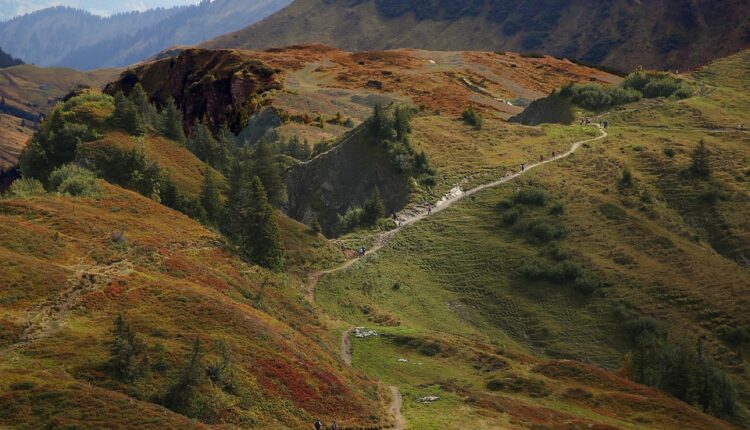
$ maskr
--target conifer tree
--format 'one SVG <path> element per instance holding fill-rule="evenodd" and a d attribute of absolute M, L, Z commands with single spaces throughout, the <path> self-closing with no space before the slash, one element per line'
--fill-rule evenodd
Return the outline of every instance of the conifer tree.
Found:
<path fill-rule="evenodd" d="M 224 211 L 224 221 L 222 224 L 223 232 L 234 242 L 238 244 L 241 242 L 242 234 L 242 225 L 249 207 L 248 184 L 248 178 L 242 162 L 235 157 L 230 164 L 228 179 L 229 187 L 227 194 L 227 200 Z"/>
<path fill-rule="evenodd" d="M 112 339 L 109 343 L 110 353 L 109 366 L 118 377 L 128 381 L 133 381 L 143 374 L 148 366 L 145 351 L 145 345 L 127 323 L 124 319 L 122 315 L 118 315 L 115 320 L 113 328 L 111 332 Z"/>
<path fill-rule="evenodd" d="M 129 96 L 129 98 L 143 119 L 144 124 L 154 126 L 156 119 L 156 108 L 150 103 L 149 98 L 143 87 L 140 83 L 136 83 Z"/>
<path fill-rule="evenodd" d="M 205 370 L 202 362 L 203 356 L 199 339 L 195 338 L 189 359 L 179 373 L 175 381 L 165 397 L 166 406 L 175 411 L 190 417 L 196 417 L 200 412 L 201 407 L 200 402 L 199 388 L 205 379 Z"/>
<path fill-rule="evenodd" d="M 145 127 L 141 116 L 132 101 L 125 96 L 122 92 L 118 92 L 115 96 L 114 101 L 114 110 L 111 119 L 115 126 L 119 127 L 133 135 L 139 136 L 145 134 Z"/>
<path fill-rule="evenodd" d="M 300 156 L 302 145 L 298 136 L 294 135 L 290 140 L 287 146 L 286 154 L 293 158 L 300 159 Z"/>
<path fill-rule="evenodd" d="M 159 120 L 159 132 L 167 138 L 175 141 L 181 144 L 184 144 L 186 139 L 183 128 L 183 118 L 182 113 L 177 106 L 173 98 L 168 97 L 162 110 Z"/>
<path fill-rule="evenodd" d="M 701 139 L 697 148 L 692 152 L 692 162 L 690 170 L 697 176 L 703 177 L 705 178 L 711 176 L 710 157 L 709 151 L 703 139 Z"/>
<path fill-rule="evenodd" d="M 220 204 L 220 197 L 218 188 L 213 171 L 209 168 L 207 168 L 204 175 L 204 179 L 200 196 L 200 201 L 210 222 L 216 222 L 219 218 L 221 205 Z"/>
<path fill-rule="evenodd" d="M 406 139 L 409 133 L 411 133 L 411 113 L 408 107 L 404 106 L 399 106 L 395 109 L 394 120 L 394 130 L 396 134 L 396 138 L 400 141 L 402 141 Z"/>
<path fill-rule="evenodd" d="M 198 158 L 212 166 L 217 165 L 218 144 L 211 133 L 205 121 L 196 120 L 191 135 L 187 140 L 186 147 L 198 157 Z"/>
<path fill-rule="evenodd" d="M 373 114 L 368 121 L 368 127 L 372 136 L 378 139 L 385 140 L 393 139 L 394 135 L 393 124 L 386 111 L 381 105 L 377 104 L 373 109 Z"/>
<path fill-rule="evenodd" d="M 375 225 L 379 220 L 385 216 L 385 207 L 380 195 L 379 189 L 375 188 L 373 195 L 365 203 L 363 207 L 364 212 L 362 221 L 367 225 Z"/>
<path fill-rule="evenodd" d="M 274 206 L 279 205 L 282 201 L 284 189 L 281 178 L 280 167 L 270 146 L 262 140 L 257 145 L 252 155 L 252 162 L 251 167 L 252 175 L 259 177 L 261 181 L 269 202 Z"/>
<path fill-rule="evenodd" d="M 284 263 L 284 254 L 281 244 L 280 235 L 273 208 L 269 203 L 267 196 L 260 178 L 256 176 L 250 180 L 248 194 L 250 204 L 245 218 L 242 242 L 242 247 L 252 261 L 272 270 L 280 270 Z"/>
<path fill-rule="evenodd" d="M 232 158 L 235 151 L 235 138 L 225 122 L 219 129 L 216 136 L 216 140 L 218 148 L 215 162 L 217 165 L 213 166 L 221 171 L 226 173 L 229 168 L 229 160 Z"/>

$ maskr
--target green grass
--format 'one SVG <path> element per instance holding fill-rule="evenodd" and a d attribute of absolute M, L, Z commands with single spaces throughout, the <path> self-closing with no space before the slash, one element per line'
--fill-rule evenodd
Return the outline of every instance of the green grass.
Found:
<path fill-rule="evenodd" d="M 726 344 L 717 333 L 723 325 L 743 327 L 750 325 L 746 311 L 750 276 L 740 263 L 750 248 L 747 165 L 750 158 L 747 134 L 728 130 L 747 120 L 750 87 L 733 75 L 750 53 L 723 61 L 696 75 L 698 89 L 703 82 L 720 88 L 686 100 L 643 101 L 610 115 L 610 138 L 593 143 L 570 158 L 548 165 L 513 183 L 482 192 L 399 233 L 385 249 L 342 272 L 325 277 L 318 286 L 317 298 L 323 308 L 352 325 L 380 326 L 383 331 L 398 323 L 398 330 L 415 331 L 425 336 L 450 335 L 504 345 L 506 349 L 546 357 L 576 358 L 616 371 L 630 346 L 614 311 L 623 305 L 665 323 L 674 341 L 692 346 L 699 334 L 707 336 L 705 346 L 722 367 L 729 369 L 740 391 L 739 421 L 748 420 L 746 399 L 750 384 L 743 348 Z M 580 127 L 506 128 L 491 125 L 480 132 L 466 129 L 463 136 L 443 117 L 423 117 L 416 120 L 415 146 L 423 145 L 441 175 L 438 190 L 457 184 L 469 171 L 479 172 L 468 181 L 486 182 L 498 169 L 521 161 L 553 142 L 560 146 L 582 138 Z M 524 207 L 517 223 L 503 222 L 503 210 L 497 208 L 520 187 L 530 185 L 546 190 L 553 200 L 565 203 L 564 214 L 556 218 L 568 233 L 558 244 L 577 263 L 606 286 L 591 297 L 577 292 L 571 283 L 528 282 L 517 271 L 528 260 L 542 257 L 544 245 L 534 242 L 521 227 L 524 219 L 551 218 L 540 209 Z M 419 392 L 442 374 L 476 388 L 476 378 L 454 361 L 435 363 L 431 381 L 423 368 L 391 365 L 394 354 L 406 354 L 371 340 L 358 362 L 355 342 L 355 364 L 371 374 Z M 713 180 L 704 182 L 689 175 L 690 155 L 700 139 L 704 139 L 712 152 Z M 456 406 L 448 401 L 443 408 L 438 401 L 425 415 L 412 410 L 408 417 L 426 428 L 442 425 L 441 418 L 456 413 Z M 623 189 L 618 184 L 624 165 L 632 171 L 633 186 Z M 707 186 L 717 187 L 722 197 L 711 203 L 702 197 Z M 499 149 L 511 141 L 513 150 Z M 585 410 L 570 409 L 573 413 L 585 415 Z"/>

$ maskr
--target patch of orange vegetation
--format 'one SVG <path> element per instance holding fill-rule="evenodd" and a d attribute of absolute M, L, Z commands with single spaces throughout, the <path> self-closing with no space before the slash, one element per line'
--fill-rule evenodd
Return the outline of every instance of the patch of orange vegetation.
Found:
<path fill-rule="evenodd" d="M 619 82 L 619 77 L 597 70 L 552 57 L 530 58 L 513 53 L 473 52 L 435 52 L 407 49 L 353 53 L 344 52 L 324 45 L 298 45 L 292 47 L 262 51 L 237 51 L 247 56 L 261 58 L 264 62 L 278 68 L 286 75 L 294 74 L 309 65 L 316 65 L 316 71 L 330 74 L 334 79 L 318 83 L 321 88 L 327 87 L 405 95 L 416 105 L 452 113 L 459 113 L 470 104 L 474 104 L 485 110 L 497 110 L 501 116 L 507 117 L 509 113 L 502 100 L 498 105 L 498 99 L 514 99 L 519 97 L 530 100 L 545 96 L 554 89 L 568 82 L 587 82 L 610 83 Z M 486 92 L 480 93 L 465 84 L 464 78 L 482 87 Z"/>

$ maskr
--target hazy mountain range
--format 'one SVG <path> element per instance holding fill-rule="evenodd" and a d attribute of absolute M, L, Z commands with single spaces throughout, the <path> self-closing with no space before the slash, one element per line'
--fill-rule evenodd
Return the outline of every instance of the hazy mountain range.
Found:
<path fill-rule="evenodd" d="M 253 24 L 287 5 L 291 0 L 216 0 L 202 2 L 196 5 L 118 14 L 108 17 L 97 16 L 85 11 L 64 7 L 49 8 L 25 15 L 0 23 L 0 45 L 12 55 L 41 66 L 62 66 L 86 70 L 105 67 L 119 67 L 140 61 L 172 45 L 193 44 Z"/>
<path fill-rule="evenodd" d="M 204 45 L 211 48 L 225 47 L 266 48 L 311 42 L 327 44 L 349 50 L 389 49 L 407 47 L 438 50 L 505 50 L 525 52 L 542 52 L 630 70 L 640 65 L 653 68 L 686 68 L 704 64 L 710 60 L 750 46 L 750 3 L 746 1 L 672 0 L 633 1 L 617 0 L 599 1 L 581 0 L 474 0 L 457 2 L 449 0 L 295 0 L 292 5 L 269 18 L 241 31 L 221 37 Z"/>

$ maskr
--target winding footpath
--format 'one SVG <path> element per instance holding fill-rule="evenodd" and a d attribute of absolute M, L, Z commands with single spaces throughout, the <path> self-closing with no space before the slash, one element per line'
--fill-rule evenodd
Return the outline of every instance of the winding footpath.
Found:
<path fill-rule="evenodd" d="M 576 152 L 582 145 L 606 138 L 608 134 L 604 128 L 597 124 L 596 126 L 600 133 L 599 136 L 579 141 L 572 144 L 568 151 L 527 166 L 521 171 L 507 175 L 502 178 L 492 182 L 480 185 L 465 192 L 456 187 L 432 207 L 431 212 L 423 208 L 411 213 L 402 212 L 398 216 L 399 226 L 393 229 L 379 234 L 376 239 L 373 247 L 368 250 L 368 255 L 375 253 L 381 249 L 401 230 L 447 208 L 469 196 L 486 189 L 495 187 L 514 180 L 537 167 L 568 157 Z M 320 280 L 326 275 L 344 270 L 355 264 L 360 258 L 353 258 L 334 268 L 309 274 L 305 286 L 305 296 L 310 305 L 315 303 L 315 289 Z M 392 399 L 388 409 L 394 420 L 395 425 L 388 430 L 407 430 L 407 423 L 401 412 L 402 397 L 397 386 L 389 386 Z M 347 366 L 352 366 L 351 337 L 351 330 L 347 330 L 342 333 L 341 344 L 341 353 L 342 359 Z"/>

